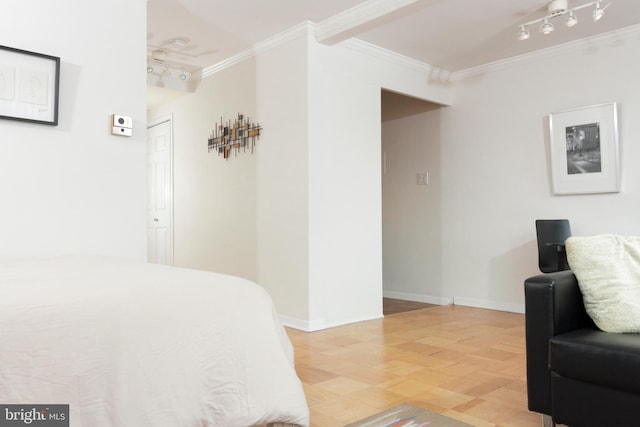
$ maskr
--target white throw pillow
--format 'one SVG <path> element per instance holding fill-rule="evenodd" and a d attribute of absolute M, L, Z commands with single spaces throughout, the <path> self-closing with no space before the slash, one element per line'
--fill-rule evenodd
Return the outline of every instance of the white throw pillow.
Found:
<path fill-rule="evenodd" d="M 628 333 L 640 333 L 640 236 L 622 236 L 606 234 L 587 237 L 569 237 L 566 242 L 567 259 L 572 271 L 576 275 L 580 289 L 583 295 L 586 311 L 600 329 L 607 332 Z"/>

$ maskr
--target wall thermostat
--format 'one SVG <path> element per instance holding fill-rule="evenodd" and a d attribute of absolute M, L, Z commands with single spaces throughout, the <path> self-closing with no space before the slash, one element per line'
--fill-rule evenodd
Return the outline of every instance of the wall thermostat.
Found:
<path fill-rule="evenodd" d="M 111 133 L 114 135 L 128 136 L 132 136 L 132 132 L 133 122 L 132 118 L 127 116 L 112 114 L 111 119 L 111 124 L 112 128 Z"/>

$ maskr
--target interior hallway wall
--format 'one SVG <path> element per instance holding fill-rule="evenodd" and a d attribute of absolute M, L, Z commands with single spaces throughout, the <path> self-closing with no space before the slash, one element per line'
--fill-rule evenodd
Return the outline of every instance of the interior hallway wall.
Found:
<path fill-rule="evenodd" d="M 222 70 L 217 79 L 203 79 L 196 93 L 187 95 L 149 112 L 150 119 L 169 115 L 173 117 L 174 140 L 174 265 L 183 267 L 214 271 L 235 275 L 256 281 L 257 277 L 256 202 L 256 155 L 249 153 L 231 151 L 230 157 L 226 160 L 215 152 L 208 153 L 207 141 L 216 124 L 235 120 L 239 112 L 252 121 L 256 121 L 256 61 L 245 61 L 230 69 Z M 265 143 L 262 136 L 257 142 L 256 150 L 260 151 Z"/>
<path fill-rule="evenodd" d="M 438 304 L 450 304 L 452 300 L 446 289 L 442 289 L 442 243 L 440 147 L 441 139 L 441 106 L 389 92 L 382 91 L 382 151 L 383 155 L 382 186 L 383 291 L 385 297 Z M 424 174 L 424 182 L 418 183 L 418 174 Z"/>

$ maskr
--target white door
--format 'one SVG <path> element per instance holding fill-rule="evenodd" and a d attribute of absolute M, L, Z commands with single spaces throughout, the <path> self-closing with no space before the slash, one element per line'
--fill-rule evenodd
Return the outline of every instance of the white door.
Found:
<path fill-rule="evenodd" d="M 172 161 L 173 157 L 172 124 L 171 116 L 151 123 L 148 128 L 147 137 L 148 169 L 148 261 L 153 263 L 173 265 L 173 178 Z"/>

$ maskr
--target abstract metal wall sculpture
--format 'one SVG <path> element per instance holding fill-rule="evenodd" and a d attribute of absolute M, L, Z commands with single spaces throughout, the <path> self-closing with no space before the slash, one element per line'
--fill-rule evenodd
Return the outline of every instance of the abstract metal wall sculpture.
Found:
<path fill-rule="evenodd" d="M 259 124 L 249 122 L 249 118 L 245 121 L 243 114 L 238 114 L 237 119 L 232 123 L 229 119 L 226 125 L 223 125 L 223 119 L 220 120 L 220 124 L 216 124 L 208 140 L 208 152 L 215 151 L 220 155 L 221 153 L 225 159 L 228 159 L 230 151 L 235 148 L 235 155 L 242 149 L 244 153 L 249 148 L 253 154 L 256 139 L 260 137 L 261 128 Z"/>

